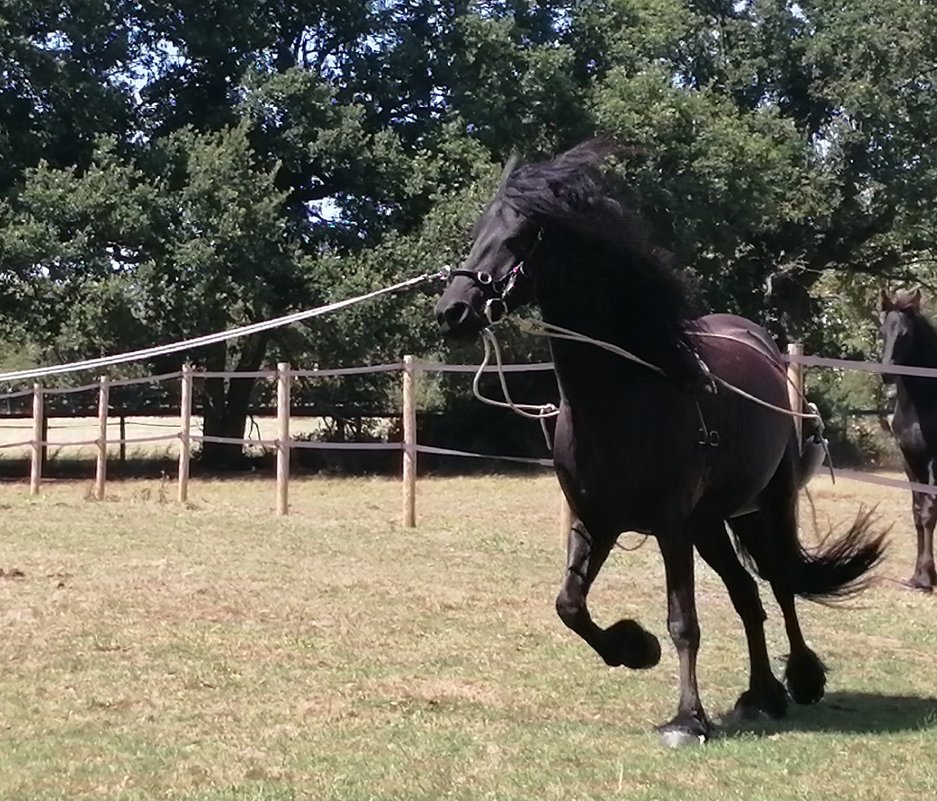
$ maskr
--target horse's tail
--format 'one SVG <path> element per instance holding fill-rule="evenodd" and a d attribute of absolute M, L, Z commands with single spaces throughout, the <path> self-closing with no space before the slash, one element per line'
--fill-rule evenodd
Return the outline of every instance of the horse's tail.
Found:
<path fill-rule="evenodd" d="M 876 515 L 874 509 L 860 509 L 854 522 L 844 534 L 834 539 L 833 531 L 829 530 L 815 549 L 809 550 L 801 543 L 794 528 L 788 548 L 787 576 L 793 593 L 810 601 L 829 602 L 851 597 L 867 588 L 874 578 L 869 574 L 884 558 L 886 531 L 875 532 Z"/>
<path fill-rule="evenodd" d="M 874 532 L 876 517 L 874 509 L 860 509 L 854 522 L 844 535 L 832 541 L 833 531 L 829 530 L 822 538 L 817 549 L 812 552 L 806 550 L 795 535 L 795 552 L 792 591 L 805 598 L 822 601 L 829 601 L 851 596 L 865 589 L 872 580 L 869 572 L 880 563 L 884 555 L 886 531 Z M 804 399 L 804 410 L 816 416 L 805 420 L 804 434 L 799 465 L 799 488 L 804 490 L 807 483 L 820 468 L 829 454 L 827 441 L 824 437 L 824 425 L 817 406 Z M 820 537 L 814 509 L 813 522 L 814 532 Z"/>
<path fill-rule="evenodd" d="M 832 531 L 828 532 L 816 548 L 807 549 L 800 540 L 792 516 L 786 517 L 780 509 L 774 521 L 766 520 L 766 509 L 744 521 L 730 521 L 740 554 L 747 566 L 765 580 L 774 581 L 781 577 L 791 593 L 811 601 L 829 603 L 848 598 L 867 588 L 872 581 L 870 573 L 881 561 L 884 555 L 886 532 L 874 531 L 875 511 L 862 509 L 846 533 L 834 539 Z"/>
<path fill-rule="evenodd" d="M 771 581 L 781 577 L 791 592 L 806 599 L 819 602 L 831 602 L 850 597 L 867 588 L 873 579 L 870 572 L 883 560 L 887 530 L 877 530 L 875 509 L 860 509 L 854 522 L 844 534 L 835 536 L 831 528 L 822 537 L 817 530 L 819 545 L 808 549 L 800 540 L 795 513 L 795 500 L 801 476 L 799 458 L 792 447 L 769 486 L 767 502 L 756 515 L 739 521 L 740 525 L 730 524 L 737 542 L 739 552 L 748 567 L 765 580 Z"/>

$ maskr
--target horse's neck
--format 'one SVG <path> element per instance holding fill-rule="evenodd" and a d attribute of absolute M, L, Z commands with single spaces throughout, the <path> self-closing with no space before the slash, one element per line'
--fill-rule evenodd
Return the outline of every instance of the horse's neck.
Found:
<path fill-rule="evenodd" d="M 937 369 L 937 334 L 924 319 L 917 321 L 913 347 L 906 360 L 907 365 Z M 903 395 L 908 400 L 915 402 L 925 401 L 931 403 L 937 403 L 937 379 L 924 377 L 902 376 L 898 383 L 899 395 Z"/>
<path fill-rule="evenodd" d="M 628 289 L 589 262 L 582 249 L 554 249 L 538 267 L 537 300 L 544 320 L 595 340 L 617 346 L 671 374 L 679 374 L 686 356 L 660 347 L 665 338 L 644 312 L 653 306 L 653 298 L 642 299 L 629 294 Z M 652 378 L 660 380 L 649 368 L 590 343 L 553 339 L 550 345 L 563 392 L 568 390 L 566 378 L 604 383 L 626 379 L 630 381 Z"/>

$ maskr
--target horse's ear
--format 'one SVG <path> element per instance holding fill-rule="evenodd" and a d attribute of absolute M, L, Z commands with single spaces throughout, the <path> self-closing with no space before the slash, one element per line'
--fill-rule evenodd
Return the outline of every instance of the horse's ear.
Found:
<path fill-rule="evenodd" d="M 499 192 L 504 189 L 510 176 L 520 163 L 520 158 L 516 151 L 513 150 L 503 170 L 499 183 Z"/>
<path fill-rule="evenodd" d="M 917 287 L 914 291 L 910 296 L 910 306 L 914 312 L 919 312 L 921 305 L 922 295 L 920 287 Z"/>
<path fill-rule="evenodd" d="M 891 298 L 886 289 L 882 288 L 881 291 L 881 310 L 884 312 L 888 312 L 893 310 L 894 306 L 893 302 Z"/>

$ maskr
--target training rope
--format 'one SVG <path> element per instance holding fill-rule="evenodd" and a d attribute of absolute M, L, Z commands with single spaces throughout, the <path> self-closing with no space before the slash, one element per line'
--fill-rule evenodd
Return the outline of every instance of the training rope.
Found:
<path fill-rule="evenodd" d="M 665 371 L 659 367 L 618 346 L 588 336 L 554 324 L 539 320 L 521 319 L 514 321 L 519 329 L 531 334 L 589 344 L 602 348 L 642 366 L 660 375 L 665 376 Z M 822 427 L 823 421 L 819 414 L 814 412 L 798 412 L 769 403 L 747 392 L 716 375 L 708 371 L 709 377 L 724 388 L 756 404 L 785 415 L 806 419 L 815 419 Z M 724 335 L 713 335 L 728 339 L 748 345 L 742 340 Z M 690 332 L 691 335 L 698 335 L 698 332 Z M 708 336 L 704 332 L 700 336 Z"/>
<path fill-rule="evenodd" d="M 60 365 L 0 373 L 0 383 L 100 368 L 169 354 L 205 346 L 303 321 L 345 308 L 390 293 L 411 288 L 430 281 L 444 279 L 446 271 L 423 274 L 371 292 L 311 309 L 296 312 L 276 318 L 186 340 L 110 356 L 96 358 Z"/>
<path fill-rule="evenodd" d="M 602 341 L 546 321 L 533 319 L 514 319 L 519 330 L 536 335 L 591 344 L 621 356 L 660 375 L 665 376 L 665 371 L 659 367 L 616 345 Z"/>
<path fill-rule="evenodd" d="M 831 480 L 835 484 L 836 479 L 828 441 L 824 436 L 825 424 L 817 406 L 807 398 L 804 392 L 785 370 L 760 348 L 746 340 L 726 334 L 696 331 L 690 332 L 692 336 L 723 339 L 741 344 L 749 348 L 776 366 L 783 375 L 789 387 L 794 389 L 805 408 L 809 409 L 810 413 L 799 413 L 792 410 L 783 410 L 746 393 L 730 384 L 715 376 L 711 377 L 733 391 L 759 404 L 801 419 L 812 419 L 816 421 L 816 430 L 815 435 L 823 449 Z"/>
<path fill-rule="evenodd" d="M 548 450 L 552 450 L 552 445 L 546 423 L 547 419 L 553 418 L 559 415 L 559 410 L 553 403 L 541 404 L 521 404 L 514 402 L 508 390 L 500 346 L 494 333 L 488 327 L 481 331 L 484 348 L 484 358 L 475 375 L 472 385 L 472 390 L 475 397 L 485 404 L 501 408 L 508 408 L 524 418 L 539 420 Z M 497 373 L 503 396 L 505 400 L 501 401 L 484 396 L 481 392 L 479 384 L 482 376 L 490 362 L 492 352 L 494 353 Z"/>
<path fill-rule="evenodd" d="M 711 374 L 713 379 L 729 390 L 755 403 L 778 412 L 784 413 L 790 416 L 805 419 L 815 419 L 822 430 L 824 424 L 818 412 L 814 411 L 803 413 L 776 406 L 746 392 L 715 375 Z M 723 339 L 741 344 L 749 348 L 774 364 L 774 360 L 760 348 L 749 342 L 740 338 L 725 334 L 721 334 L 712 332 L 690 331 L 689 336 Z M 781 367 L 777 365 L 784 374 L 789 385 L 793 387 L 805 405 L 809 408 L 816 409 L 815 405 L 809 402 L 804 394 Z"/>

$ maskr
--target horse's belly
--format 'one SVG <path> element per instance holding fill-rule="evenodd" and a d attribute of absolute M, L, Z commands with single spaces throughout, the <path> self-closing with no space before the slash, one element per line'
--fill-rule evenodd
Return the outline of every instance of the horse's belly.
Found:
<path fill-rule="evenodd" d="M 713 394 L 671 388 L 653 379 L 619 387 L 613 385 L 581 399 L 574 412 L 566 403 L 557 424 L 554 456 L 559 478 L 574 509 L 587 526 L 586 515 L 603 527 L 644 531 L 676 524 L 703 502 L 727 518 L 743 514 L 754 508 L 758 499 L 777 470 L 795 430 L 790 415 L 763 407 L 720 385 Z M 776 406 L 787 406 L 787 390 L 784 377 L 770 358 L 745 346 L 725 347 L 722 340 L 712 340 L 704 349 L 711 372 L 742 390 Z M 718 435 L 716 444 L 700 444 L 702 427 Z"/>
<path fill-rule="evenodd" d="M 653 418 L 622 414 L 590 416 L 588 424 L 575 427 L 568 414 L 561 415 L 557 425 L 554 458 L 558 476 L 574 510 L 587 526 L 596 525 L 621 531 L 653 532 L 692 509 L 703 490 L 703 466 L 696 441 L 698 437 L 693 417 L 683 409 L 682 412 Z"/>

